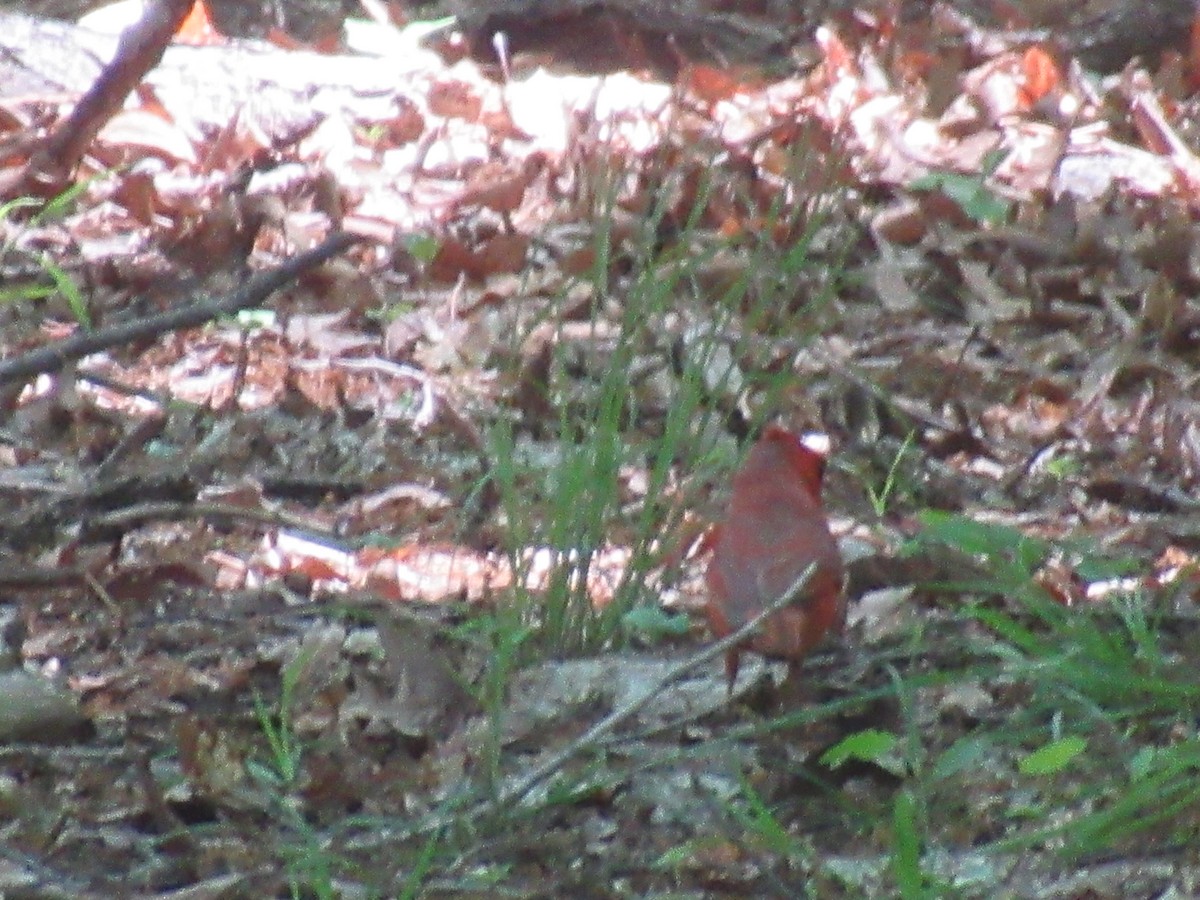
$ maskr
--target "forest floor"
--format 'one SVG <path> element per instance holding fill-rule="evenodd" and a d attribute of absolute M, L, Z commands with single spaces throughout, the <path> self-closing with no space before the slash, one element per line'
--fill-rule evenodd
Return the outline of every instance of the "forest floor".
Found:
<path fill-rule="evenodd" d="M 228 68 L 253 98 L 230 111 L 178 75 L 229 46 L 177 47 L 98 137 L 71 186 L 45 201 L 13 188 L 0 218 L 0 389 L 10 389 L 0 432 L 0 608 L 9 667 L 0 677 L 0 894 L 17 897 L 1180 897 L 1200 894 L 1200 631 L 1196 600 L 1200 465 L 1200 157 L 1195 156 L 1200 62 L 1185 44 L 1097 75 L 1033 20 L 984 25 L 946 7 L 899 21 L 865 8 L 758 30 L 740 13 L 674 24 L 692 43 L 593 3 L 547 32 L 572 41 L 545 45 L 515 27 L 504 63 L 489 61 L 487 17 L 471 30 L 477 62 L 451 25 L 361 26 L 335 51 L 261 46 Z M 849 569 L 849 628 L 806 662 L 798 691 L 780 691 L 776 667 L 751 658 L 731 692 L 697 612 L 705 601 L 695 539 L 720 513 L 749 437 L 774 421 L 831 435 L 825 502 Z M 8 168 L 71 107 L 60 95 L 4 97 Z M 772 49 L 770 60 L 714 58 L 704 30 L 725 23 Z M 335 74 L 365 63 L 380 83 L 337 84 Z M 195 316 L 184 329 L 156 317 L 182 309 Z M 316 247 L 328 258 L 277 268 Z"/>

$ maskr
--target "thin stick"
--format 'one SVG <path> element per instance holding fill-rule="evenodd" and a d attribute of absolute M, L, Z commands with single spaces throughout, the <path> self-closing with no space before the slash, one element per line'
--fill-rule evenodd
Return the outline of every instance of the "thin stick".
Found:
<path fill-rule="evenodd" d="M 511 787 L 501 793 L 492 803 L 499 808 L 522 800 L 530 791 L 560 768 L 576 754 L 594 744 L 623 722 L 639 713 L 655 696 L 684 675 L 709 661 L 748 638 L 762 622 L 794 601 L 806 587 L 816 565 L 811 563 L 782 595 L 758 614 L 730 634 L 670 667 L 655 680 L 646 692 L 614 710 L 582 735 L 569 743 Z"/>
<path fill-rule="evenodd" d="M 58 371 L 69 363 L 101 350 L 156 336 L 165 332 L 200 325 L 224 315 L 231 315 L 244 309 L 259 305 L 275 291 L 294 280 L 300 275 L 362 241 L 362 237 L 344 232 L 337 232 L 315 247 L 286 260 L 277 267 L 257 273 L 227 296 L 204 300 L 149 316 L 142 316 L 93 331 L 82 331 L 63 341 L 45 346 L 13 359 L 0 362 L 0 384 L 48 372 Z"/>
<path fill-rule="evenodd" d="M 469 809 L 436 813 L 407 829 L 392 832 L 386 836 L 377 830 L 371 836 L 354 842 L 354 848 L 359 851 L 382 845 L 385 840 L 407 839 L 436 832 L 459 821 L 470 821 L 521 801 L 536 787 L 561 768 L 574 756 L 592 745 L 598 745 L 603 737 L 644 708 L 658 694 L 676 680 L 748 638 L 762 622 L 794 601 L 806 587 L 816 567 L 815 563 L 808 566 L 781 597 L 733 632 L 672 666 L 659 676 L 645 693 L 611 712 L 578 738 L 572 741 L 496 797 L 479 803 Z"/>

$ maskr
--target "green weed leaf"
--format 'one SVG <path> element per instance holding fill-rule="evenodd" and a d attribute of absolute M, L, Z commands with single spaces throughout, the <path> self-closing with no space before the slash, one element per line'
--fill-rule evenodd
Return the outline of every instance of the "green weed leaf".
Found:
<path fill-rule="evenodd" d="M 826 751 L 821 757 L 821 763 L 831 769 L 836 769 L 849 760 L 855 760 L 878 763 L 892 752 L 899 740 L 895 734 L 875 729 L 868 729 L 850 735 Z"/>
<path fill-rule="evenodd" d="M 1011 212 L 1012 204 L 989 189 L 981 176 L 946 172 L 935 172 L 917 179 L 910 185 L 914 191 L 939 192 L 959 206 L 963 213 L 974 221 L 981 224 L 997 224 L 1006 220 Z"/>
<path fill-rule="evenodd" d="M 629 610 L 622 615 L 621 622 L 624 629 L 632 637 L 636 637 L 648 643 L 656 643 L 667 637 L 677 637 L 686 635 L 690 629 L 690 619 L 684 614 L 670 614 L 659 606 L 643 605 Z"/>
<path fill-rule="evenodd" d="M 1059 772 L 1066 768 L 1074 758 L 1086 749 L 1087 744 L 1085 739 L 1075 734 L 1054 741 L 1027 755 L 1018 765 L 1019 771 L 1025 775 L 1047 775 Z"/>

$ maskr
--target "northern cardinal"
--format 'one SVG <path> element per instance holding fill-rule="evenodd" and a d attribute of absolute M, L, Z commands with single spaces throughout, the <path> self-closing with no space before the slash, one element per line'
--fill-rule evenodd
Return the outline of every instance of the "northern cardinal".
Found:
<path fill-rule="evenodd" d="M 754 636 L 726 654 L 726 672 L 730 691 L 737 676 L 741 652 L 748 649 L 771 658 L 787 660 L 793 669 L 830 629 L 844 626 L 843 564 L 821 503 L 821 484 L 826 457 L 802 443 L 799 436 L 774 424 L 766 428 L 733 479 L 732 496 L 724 522 L 718 524 L 707 540 L 713 551 L 706 575 L 709 598 L 705 614 L 717 639 L 726 636 L 782 597 L 813 562 L 817 565 L 797 599 L 762 622 Z"/>

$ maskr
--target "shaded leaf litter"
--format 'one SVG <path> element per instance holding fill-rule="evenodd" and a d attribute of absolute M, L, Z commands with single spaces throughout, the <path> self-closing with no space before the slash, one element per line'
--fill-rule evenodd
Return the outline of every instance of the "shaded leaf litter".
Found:
<path fill-rule="evenodd" d="M 1198 457 L 1193 366 L 1197 165 L 1189 147 L 1194 59 L 1176 52 L 1101 80 L 1037 37 L 990 29 L 942 7 L 917 23 L 878 11 L 826 21 L 786 73 L 654 60 L 586 78 L 524 59 L 503 82 L 445 45 L 413 51 L 403 84 L 281 136 L 252 117 L 172 99 L 170 52 L 138 102 L 158 117 L 115 119 L 78 176 L 87 189 L 55 216 L 6 215 L 1 262 L 12 296 L 0 336 L 6 362 L 84 331 L 54 283 L 83 284 L 92 328 L 234 291 L 246 266 L 265 269 L 343 228 L 369 241 L 284 285 L 261 310 L 113 347 L 20 381 L 1 435 L 6 639 L 14 663 L 3 702 L 59 711 L 34 742 L 16 725 L 3 743 L 4 890 L 36 897 L 196 891 L 224 896 L 569 895 L 892 895 L 900 883 L 961 896 L 1152 896 L 1194 893 L 1196 796 L 1174 775 L 1195 771 L 1195 503 Z M 799 697 L 780 697 L 767 667 L 752 665 L 728 697 L 716 664 L 689 672 L 602 736 L 587 735 L 701 644 L 665 619 L 624 619 L 630 608 L 696 609 L 699 565 L 674 548 L 717 510 L 740 436 L 778 417 L 834 435 L 828 504 L 851 571 L 851 639 L 810 661 Z M 41 133 L 37 101 L 8 98 L 10 134 Z M 572 746 L 574 751 L 504 809 L 486 804 Z M 1118 760 L 1150 805 L 1098 773 Z M 28 701 L 29 677 L 54 700 Z"/>

